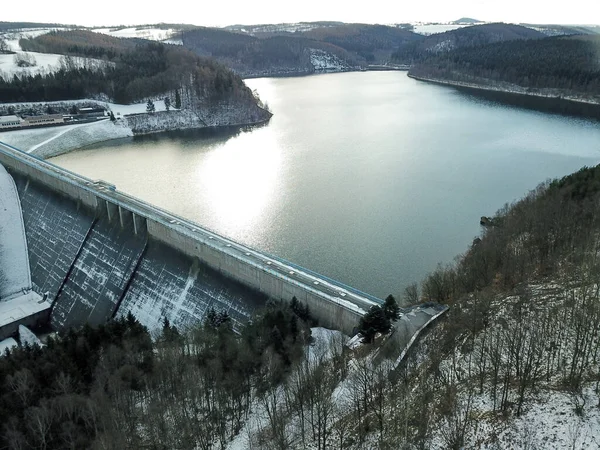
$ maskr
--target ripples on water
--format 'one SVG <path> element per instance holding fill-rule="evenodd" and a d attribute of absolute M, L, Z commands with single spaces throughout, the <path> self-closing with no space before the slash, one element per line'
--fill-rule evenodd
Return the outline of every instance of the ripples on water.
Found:
<path fill-rule="evenodd" d="M 405 285 L 420 280 L 440 262 L 447 263 L 465 250 L 479 231 L 479 216 L 490 215 L 548 178 L 566 175 L 585 165 L 597 165 L 600 154 L 600 123 L 504 106 L 451 89 L 411 80 L 402 72 L 369 72 L 321 75 L 297 78 L 255 79 L 246 81 L 275 112 L 269 125 L 241 131 L 175 133 L 120 140 L 54 158 L 53 162 L 92 178 L 101 178 L 116 184 L 118 188 L 260 250 L 272 253 L 378 296 L 400 294 Z"/>

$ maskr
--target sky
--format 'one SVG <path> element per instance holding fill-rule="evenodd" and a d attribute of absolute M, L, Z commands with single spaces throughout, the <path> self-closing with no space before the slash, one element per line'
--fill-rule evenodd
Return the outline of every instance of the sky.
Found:
<path fill-rule="evenodd" d="M 5 0 L 0 8 L 0 21 L 21 21 L 63 23 L 89 26 L 163 23 L 184 23 L 208 26 L 222 26 L 236 24 L 253 24 L 329 20 L 352 22 L 388 24 L 406 22 L 447 22 L 463 17 L 470 17 L 485 21 L 548 24 L 600 24 L 600 1 L 596 0 L 508 0 L 421 0 L 417 1 L 377 0 L 362 1 L 358 0 L 333 1 L 329 0 L 306 0 L 291 2 L 280 0 L 229 0 L 225 1 L 161 0 L 104 0 L 92 2 L 77 0 L 62 0 L 58 3 L 45 0 L 33 0 L 23 3 Z"/>

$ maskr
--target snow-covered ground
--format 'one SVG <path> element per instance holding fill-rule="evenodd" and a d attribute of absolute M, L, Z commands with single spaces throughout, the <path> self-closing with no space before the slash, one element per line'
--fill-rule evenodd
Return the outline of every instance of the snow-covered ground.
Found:
<path fill-rule="evenodd" d="M 64 28 L 41 28 L 37 29 L 27 29 L 24 31 L 10 31 L 0 34 L 0 37 L 4 39 L 7 43 L 9 47 L 12 51 L 21 51 L 21 48 L 19 44 L 19 40 L 23 38 L 31 39 L 41 35 L 46 34 L 52 31 L 57 31 L 64 30 Z"/>
<path fill-rule="evenodd" d="M 125 115 L 134 114 L 146 113 L 147 103 L 139 103 L 127 105 L 111 103 L 109 102 L 97 102 L 104 105 L 115 114 L 116 117 Z M 153 102 L 155 107 L 156 112 L 166 111 L 164 100 L 157 100 Z M 92 100 L 82 100 L 82 102 L 89 101 L 94 101 Z M 170 107 L 171 110 L 177 110 L 173 107 Z"/>
<path fill-rule="evenodd" d="M 15 347 L 19 347 L 17 341 L 13 338 L 8 338 L 1 341 L 0 342 L 0 357 L 4 355 L 4 354 L 7 349 L 9 350 Z"/>
<path fill-rule="evenodd" d="M 92 144 L 109 140 L 133 136 L 132 130 L 121 121 L 114 123 L 108 120 L 85 124 L 69 125 L 54 127 L 12 131 L 0 133 L 0 140 L 19 149 L 43 158 L 47 158 L 71 151 Z"/>
<path fill-rule="evenodd" d="M 344 344 L 348 341 L 348 337 L 339 331 L 327 329 L 322 327 L 313 327 L 310 332 L 313 339 L 312 344 L 306 348 L 306 357 L 309 364 L 318 364 L 319 360 L 329 360 L 334 357 L 334 349 L 341 349 Z M 255 435 L 269 425 L 269 418 L 266 410 L 263 404 L 255 398 L 251 406 L 251 412 L 240 431 L 232 441 L 227 445 L 227 450 L 246 450 L 253 447 L 253 443 L 255 439 Z M 345 392 L 346 383 L 342 382 L 340 387 L 334 393 L 334 397 L 339 399 L 341 403 L 344 400 L 340 394 Z M 284 403 L 282 388 L 276 393 L 281 403 Z"/>
<path fill-rule="evenodd" d="M 36 65 L 32 67 L 18 67 L 14 60 L 15 55 L 11 54 L 0 54 L 0 75 L 4 78 L 12 78 L 14 74 L 33 75 L 40 73 L 50 73 L 59 69 L 60 67 L 60 61 L 63 55 L 57 54 L 49 54 L 33 52 L 23 52 L 19 51 L 18 54 L 23 54 L 35 57 Z"/>
<path fill-rule="evenodd" d="M 163 41 L 172 37 L 178 30 L 174 29 L 162 29 L 150 27 L 149 28 L 139 27 L 130 27 L 121 29 L 111 28 L 101 28 L 91 29 L 95 32 L 109 35 L 114 37 L 127 38 L 139 38 L 158 41 Z"/>
<path fill-rule="evenodd" d="M 493 414 L 492 402 L 484 397 L 475 398 L 473 413 L 477 418 L 477 427 L 472 437 L 471 442 L 479 441 L 481 449 L 518 448 L 579 449 L 583 450 L 600 449 L 600 410 L 598 406 L 598 396 L 594 392 L 594 386 L 591 384 L 582 390 L 585 401 L 581 415 L 574 414 L 573 396 L 561 391 L 542 391 L 535 400 L 529 402 L 525 413 L 520 417 L 511 418 L 509 427 L 507 422 L 497 414 Z M 437 448 L 444 448 L 440 441 Z"/>
<path fill-rule="evenodd" d="M 31 290 L 32 286 L 26 240 L 20 202 L 14 180 L 0 163 L 0 326 L 12 322 L 20 313 L 18 309 L 20 302 L 10 303 L 10 299 L 19 297 Z"/>
<path fill-rule="evenodd" d="M 0 77 L 7 79 L 11 78 L 15 75 L 34 75 L 38 73 L 50 73 L 60 69 L 62 60 L 65 55 L 33 52 L 23 52 L 19 44 L 19 39 L 24 38 L 33 38 L 62 28 L 44 28 L 42 29 L 27 30 L 26 32 L 11 32 L 0 34 L 0 38 L 4 38 L 10 49 L 20 55 L 25 55 L 34 58 L 36 64 L 32 67 L 19 67 L 15 62 L 15 54 L 0 54 Z M 98 67 L 105 63 L 100 60 L 88 58 L 73 58 L 73 60 L 79 67 Z"/>
<path fill-rule="evenodd" d="M 311 48 L 310 51 L 310 61 L 316 71 L 339 71 L 348 70 L 351 68 L 348 64 L 337 57 L 325 51 Z"/>
<path fill-rule="evenodd" d="M 419 34 L 426 35 L 436 34 L 461 28 L 471 25 L 446 24 L 414 24 L 414 32 Z"/>

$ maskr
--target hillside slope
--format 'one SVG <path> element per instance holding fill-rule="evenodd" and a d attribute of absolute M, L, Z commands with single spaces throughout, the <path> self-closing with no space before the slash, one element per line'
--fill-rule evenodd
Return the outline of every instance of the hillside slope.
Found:
<path fill-rule="evenodd" d="M 600 355 L 600 262 L 598 258 L 600 219 L 596 205 L 600 198 L 600 165 L 542 185 L 517 202 L 499 211 L 457 264 L 439 269 L 423 282 L 423 297 L 429 300 L 443 300 L 452 306 L 447 320 L 422 342 L 421 349 L 412 355 L 405 370 L 406 375 L 419 374 L 412 382 L 417 397 L 429 399 L 416 412 L 427 418 L 422 424 L 420 440 L 430 448 L 598 448 L 600 444 L 600 425 L 597 406 L 600 402 L 598 359 Z"/>
<path fill-rule="evenodd" d="M 212 57 L 244 76 L 302 74 L 323 71 L 340 71 L 366 68 L 370 64 L 389 63 L 394 52 L 404 44 L 424 40 L 423 36 L 401 28 L 381 25 L 357 24 L 348 24 L 332 22 L 316 22 L 312 23 L 244 26 L 234 26 L 223 29 L 205 28 L 201 27 L 183 33 L 183 45 L 200 55 Z"/>
<path fill-rule="evenodd" d="M 182 47 L 137 39 L 122 39 L 88 31 L 71 31 L 53 32 L 31 39 L 20 39 L 22 49 L 66 55 L 61 70 L 43 75 L 14 77 L 8 80 L 0 79 L 0 98 L 6 102 L 48 101 L 92 98 L 122 103 L 144 102 L 149 99 L 161 100 L 168 96 L 174 106 L 182 111 L 170 116 L 169 121 L 173 121 L 174 116 L 181 115 L 180 127 L 207 126 L 207 116 L 212 118 L 208 121 L 220 125 L 257 123 L 268 119 L 270 114 L 259 106 L 258 101 L 239 77 L 226 67 L 208 58 L 203 58 Z M 91 66 L 78 63 L 75 58 L 94 58 L 105 62 Z M 183 110 L 191 112 L 184 117 Z"/>
<path fill-rule="evenodd" d="M 427 58 L 414 66 L 409 73 L 415 77 L 453 83 L 466 83 L 476 86 L 505 89 L 525 93 L 538 93 L 544 95 L 559 97 L 567 97 L 600 103 L 600 66 L 599 62 L 600 48 L 600 35 L 582 35 L 580 36 L 556 37 L 532 40 L 503 42 L 489 45 L 458 49 Z"/>
<path fill-rule="evenodd" d="M 280 75 L 291 74 L 306 74 L 321 70 L 340 71 L 354 69 L 363 61 L 342 48 L 328 43 L 300 37 L 283 35 L 276 35 L 260 38 L 241 33 L 209 28 L 199 28 L 182 33 L 183 46 L 200 55 L 211 57 L 232 69 L 242 76 Z"/>
<path fill-rule="evenodd" d="M 466 27 L 428 36 L 423 40 L 411 42 L 402 46 L 393 54 L 392 59 L 398 64 L 411 64 L 422 61 L 434 55 L 443 54 L 456 49 L 480 46 L 498 42 L 541 38 L 545 35 L 533 29 L 517 25 L 501 23 L 493 23 Z"/>

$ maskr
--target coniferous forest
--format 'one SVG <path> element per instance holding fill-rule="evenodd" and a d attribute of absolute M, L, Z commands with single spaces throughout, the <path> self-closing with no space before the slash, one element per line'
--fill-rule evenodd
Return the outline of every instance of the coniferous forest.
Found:
<path fill-rule="evenodd" d="M 413 67 L 410 72 L 414 76 L 454 81 L 467 82 L 484 85 L 494 85 L 498 83 L 511 83 L 525 88 L 544 89 L 562 89 L 565 93 L 582 94 L 592 97 L 600 95 L 600 66 L 598 62 L 600 51 L 600 36 L 581 35 L 583 36 L 555 37 L 542 39 L 511 41 L 467 48 L 459 48 L 448 52 L 431 55 Z"/>
<path fill-rule="evenodd" d="M 225 98 L 251 99 L 252 95 L 240 78 L 225 67 L 209 59 L 200 57 L 179 46 L 173 46 L 141 40 L 119 39 L 91 32 L 79 31 L 54 32 L 31 39 L 22 39 L 20 43 L 24 50 L 51 53 L 65 54 L 60 70 L 52 73 L 16 76 L 7 80 L 0 77 L 0 97 L 5 102 L 46 101 L 104 97 L 118 103 L 129 103 L 178 89 L 191 81 L 198 97 L 216 101 Z"/>
<path fill-rule="evenodd" d="M 240 429 L 247 417 L 252 399 L 257 395 L 263 395 L 281 382 L 291 368 L 304 354 L 305 345 L 310 344 L 313 321 L 307 308 L 294 300 L 290 303 L 271 303 L 240 330 L 234 330 L 228 314 L 210 310 L 203 324 L 182 333 L 165 320 L 161 332 L 154 337 L 131 315 L 94 328 L 87 325 L 79 330 L 71 329 L 63 335 L 48 339 L 46 347 L 28 346 L 10 351 L 0 359 L 0 376 L 3 386 L 0 396 L 0 448 L 61 448 L 65 449 L 106 448 L 123 449 L 222 448 Z"/>

